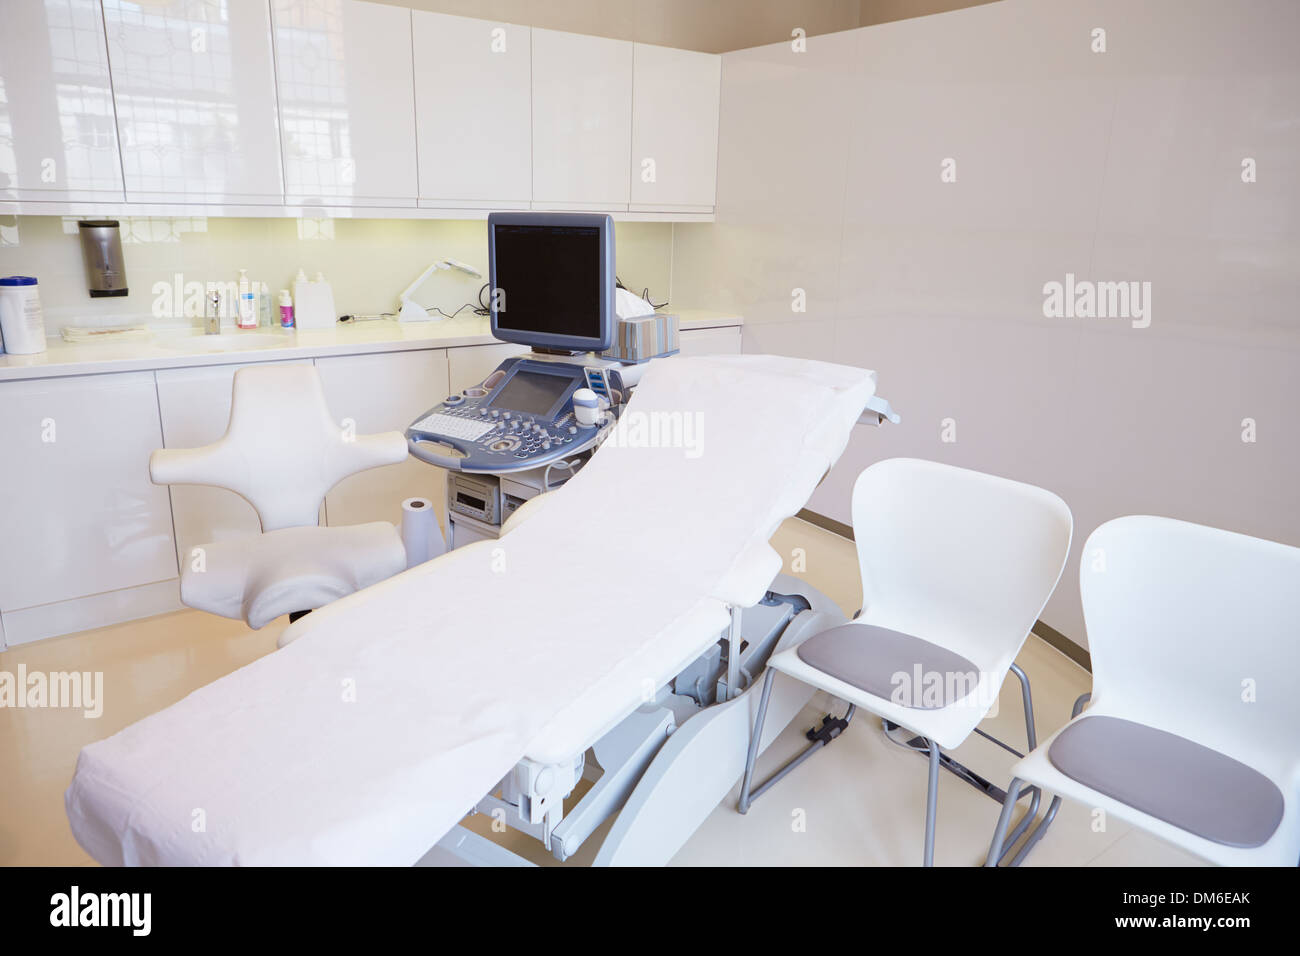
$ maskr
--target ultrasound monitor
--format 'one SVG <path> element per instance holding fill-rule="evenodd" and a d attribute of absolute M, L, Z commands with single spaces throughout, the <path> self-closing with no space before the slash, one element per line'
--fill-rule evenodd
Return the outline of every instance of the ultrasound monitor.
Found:
<path fill-rule="evenodd" d="M 491 333 L 498 339 L 542 350 L 566 352 L 605 351 L 612 345 L 616 290 L 613 221 L 609 215 L 546 213 L 490 213 L 488 218 Z"/>

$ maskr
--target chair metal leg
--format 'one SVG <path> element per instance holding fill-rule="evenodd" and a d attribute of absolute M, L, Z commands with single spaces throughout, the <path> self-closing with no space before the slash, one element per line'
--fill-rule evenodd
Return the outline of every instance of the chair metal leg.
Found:
<path fill-rule="evenodd" d="M 768 698 L 775 671 L 769 668 L 766 676 L 755 727 L 751 738 L 738 808 L 739 813 L 746 813 L 751 803 L 808 759 L 842 734 L 852 720 L 856 710 L 856 705 L 850 705 L 843 718 L 838 718 L 831 714 L 826 714 L 818 726 L 807 731 L 805 736 L 811 743 L 757 786 L 753 786 L 752 777 L 768 703 Z"/>
<path fill-rule="evenodd" d="M 1013 778 L 1008 787 L 1007 794 L 990 846 L 985 863 L 985 867 L 996 867 L 1004 854 L 1003 846 L 1006 841 L 1007 831 L 1012 813 L 1019 798 L 1022 782 L 1019 778 Z"/>
<path fill-rule="evenodd" d="M 1058 795 L 1053 797 L 1047 812 L 1043 818 L 1035 827 L 1011 862 L 1011 867 L 1019 867 L 1023 862 L 1029 852 L 1045 834 L 1055 817 L 1062 801 L 1062 797 Z M 1014 841 L 1010 842 L 1009 846 L 1014 846 Z"/>
<path fill-rule="evenodd" d="M 1041 836 L 1054 817 L 1060 799 L 1055 800 L 1047 815 L 1031 833 L 1030 828 L 1036 821 L 1042 797 L 1041 790 L 1036 786 L 1025 787 L 1022 781 L 1012 781 L 1016 784 L 1014 791 L 1004 791 L 946 755 L 938 751 L 932 742 L 918 736 L 908 741 L 907 745 L 920 752 L 928 752 L 933 775 L 937 763 L 991 798 L 1002 803 L 1005 822 L 999 835 L 999 861 L 1030 831 L 1030 838 L 1012 863 L 1016 865 Z M 1037 746 L 1037 740 L 1031 687 L 1028 675 L 1014 662 L 1009 668 L 1020 682 L 1028 752 L 1032 752 Z M 1031 798 L 1025 813 L 1012 831 L 1007 832 L 1015 805 L 1026 796 Z M 975 732 L 1016 756 L 1024 758 L 1024 754 L 988 733 L 977 728 Z M 933 824 L 927 815 L 927 859 L 932 857 Z M 1075 712 L 1076 716 L 1082 702 L 1077 702 Z M 886 721 L 886 731 L 892 728 Z M 927 814 L 931 811 L 928 800 Z M 935 795 L 931 787 L 931 799 Z"/>
<path fill-rule="evenodd" d="M 1037 748 L 1036 728 L 1033 710 L 1032 692 L 1028 676 L 1014 661 L 1009 668 L 1017 677 L 1021 686 L 1027 742 L 1027 754 Z M 1030 806 L 1008 841 L 1012 846 L 1022 835 L 1036 816 L 1041 802 L 1041 789 L 1033 786 Z"/>
<path fill-rule="evenodd" d="M 1056 794 L 1050 802 L 1047 812 L 1029 834 L 1023 845 L 1012 859 L 1010 865 L 1015 868 L 1021 865 L 1030 851 L 1044 835 L 1054 820 L 1062 801 L 1060 796 Z M 1004 805 L 1002 816 L 999 821 L 999 831 L 995 831 L 994 842 L 991 846 L 989 860 L 994 862 L 986 861 L 986 866 L 996 866 L 1001 859 L 1014 846 L 1024 827 L 1031 818 L 1028 814 L 1015 832 L 1005 842 L 1005 850 L 1001 845 L 1001 839 L 1005 831 L 1005 823 L 1009 816 L 1009 803 Z M 1071 720 L 1076 719 L 1091 696 L 1090 692 L 1078 697 L 1072 707 Z M 1000 851 L 998 857 L 994 861 L 993 854 L 995 847 Z M 1031 736 L 1031 750 L 1036 747 L 1036 743 Z M 1018 789 L 1021 782 L 1013 781 Z"/>
<path fill-rule="evenodd" d="M 737 808 L 739 813 L 746 814 L 750 804 L 750 791 L 754 767 L 761 740 L 761 736 L 776 671 L 769 667 L 765 676 L 759 707 L 749 745 L 741 791 Z"/>
<path fill-rule="evenodd" d="M 929 765 L 926 818 L 924 857 L 923 866 L 928 867 L 933 867 L 933 857 L 937 808 L 938 773 L 940 764 L 940 750 L 938 745 L 934 740 L 929 740 Z"/>

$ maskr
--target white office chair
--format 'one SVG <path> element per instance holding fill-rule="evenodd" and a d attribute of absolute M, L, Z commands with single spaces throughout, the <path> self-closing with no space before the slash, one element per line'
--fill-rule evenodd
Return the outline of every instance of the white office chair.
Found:
<path fill-rule="evenodd" d="M 352 437 L 331 419 L 317 370 L 307 365 L 246 367 L 235 372 L 229 425 L 222 440 L 198 449 L 157 449 L 150 457 L 150 475 L 154 484 L 209 484 L 234 491 L 249 502 L 258 514 L 263 532 L 203 545 L 182 559 L 180 595 L 186 606 L 245 621 L 256 630 L 286 612 L 293 618 L 406 569 L 407 559 L 401 536 L 392 524 L 380 522 L 338 527 L 317 527 L 318 516 L 325 493 L 344 477 L 366 469 L 401 462 L 407 457 L 407 442 L 399 432 Z"/>
<path fill-rule="evenodd" d="M 1051 822 L 1062 797 L 1086 803 L 1215 863 L 1296 866 L 1300 855 L 1300 548 L 1166 518 L 1131 516 L 1106 522 L 1091 535 L 1083 549 L 1080 586 L 1094 672 L 1090 707 L 1015 765 L 1012 785 L 990 849 L 988 865 L 1003 857 L 1006 827 L 1015 793 L 1025 782 L 1056 794 L 1043 823 Z M 1040 825 L 1012 862 L 1019 863 L 1039 836 Z"/>
<path fill-rule="evenodd" d="M 912 459 L 890 459 L 865 469 L 854 484 L 852 514 L 863 588 L 863 609 L 852 622 L 819 634 L 771 659 L 766 676 L 737 809 L 746 813 L 750 802 L 828 740 L 810 731 L 811 746 L 751 793 L 753 769 L 771 687 L 778 670 L 851 704 L 840 730 L 859 706 L 916 735 L 909 745 L 929 753 L 929 769 L 924 864 L 932 865 L 940 762 L 1000 801 L 1003 793 L 941 753 L 963 743 L 992 706 L 1009 669 L 1020 679 L 1030 750 L 1036 744 L 1028 677 L 1013 662 L 1061 575 L 1071 539 L 1072 519 L 1068 508 L 1058 496 L 1033 486 L 943 464 Z M 1039 794 L 1034 790 L 1032 804 L 1015 834 L 1019 836 L 1036 814 Z"/>

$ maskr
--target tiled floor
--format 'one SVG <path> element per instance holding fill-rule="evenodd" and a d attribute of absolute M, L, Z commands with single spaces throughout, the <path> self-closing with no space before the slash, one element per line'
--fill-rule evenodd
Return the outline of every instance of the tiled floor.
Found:
<path fill-rule="evenodd" d="M 17 647 L 0 654 L 0 670 L 103 671 L 106 690 L 102 717 L 87 720 L 78 710 L 0 708 L 0 865 L 84 864 L 92 862 L 73 840 L 63 811 L 63 793 L 72 775 L 79 748 L 177 700 L 198 687 L 273 650 L 284 619 L 254 633 L 241 623 L 187 611 Z M 876 720 L 862 714 L 840 738 L 759 799 L 744 818 L 735 812 L 734 792 L 714 812 L 674 858 L 676 865 L 914 865 L 920 862 L 924 820 L 925 760 L 886 741 Z M 1114 820 L 1097 833 L 1090 808 L 1066 803 L 1049 833 L 1028 858 L 1028 865 L 1195 865 L 1196 858 Z M 940 777 L 936 864 L 970 866 L 983 858 L 999 809 L 994 802 L 945 772 Z M 807 570 L 797 573 L 853 614 L 860 592 L 853 543 L 792 518 L 772 541 L 789 563 L 796 548 L 804 552 Z M 1039 734 L 1044 737 L 1066 721 L 1075 698 L 1089 688 L 1089 674 L 1033 636 L 1017 659 L 1032 680 Z M 991 780 L 1005 781 L 1013 756 L 974 736 L 953 755 Z M 1018 688 L 1014 679 L 1005 684 L 997 715 L 986 720 L 983 728 L 1016 746 L 1024 744 Z M 760 762 L 759 775 L 799 749 L 803 731 L 822 715 L 811 706 L 777 741 Z M 538 863 L 555 863 L 538 844 L 514 832 L 496 838 Z M 589 863 L 604 831 L 598 831 L 568 864 Z M 487 834 L 482 816 L 466 824 Z"/>

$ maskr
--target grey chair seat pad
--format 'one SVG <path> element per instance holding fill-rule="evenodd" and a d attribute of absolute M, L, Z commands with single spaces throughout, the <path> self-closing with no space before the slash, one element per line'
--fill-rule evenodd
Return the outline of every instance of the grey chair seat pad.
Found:
<path fill-rule="evenodd" d="M 966 696 L 977 686 L 980 672 L 974 663 L 953 651 L 908 634 L 868 624 L 848 623 L 817 634 L 798 646 L 797 654 L 806 664 L 843 682 L 905 707 L 921 710 L 940 709 Z"/>
<path fill-rule="evenodd" d="M 1210 841 L 1230 847 L 1251 848 L 1264 844 L 1275 832 L 1283 817 L 1284 797 L 1276 785 L 1261 773 L 1223 754 L 1191 740 L 1135 722 L 1108 716 L 1080 718 L 1058 735 L 1049 748 L 1048 757 L 1053 766 L 1068 777 L 1137 810 Z"/>

